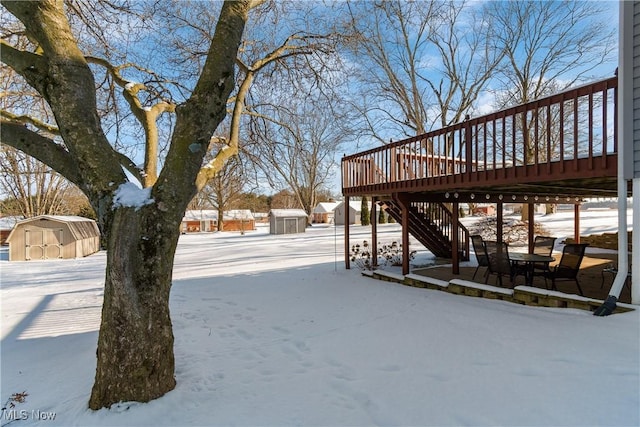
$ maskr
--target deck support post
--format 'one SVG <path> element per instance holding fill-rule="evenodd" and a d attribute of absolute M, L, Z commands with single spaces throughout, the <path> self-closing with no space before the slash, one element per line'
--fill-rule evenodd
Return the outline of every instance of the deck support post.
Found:
<path fill-rule="evenodd" d="M 377 213 L 377 197 L 373 196 L 372 199 L 372 204 L 370 212 L 370 219 L 372 231 L 371 247 L 372 263 L 372 267 L 374 268 L 378 267 L 378 259 L 377 255 L 378 251 L 377 244 L 377 222 L 378 218 Z"/>
<path fill-rule="evenodd" d="M 409 236 L 409 200 L 406 193 L 401 193 L 399 194 L 394 194 L 394 198 L 399 204 L 401 208 L 401 222 L 402 244 L 402 274 L 405 275 L 409 274 Z"/>
<path fill-rule="evenodd" d="M 531 203 L 533 204 L 529 204 L 528 213 L 528 252 L 533 254 L 534 248 L 534 236 L 535 230 L 534 226 L 535 216 L 535 204 Z"/>
<path fill-rule="evenodd" d="M 580 204 L 575 204 L 574 207 L 574 237 L 575 243 L 580 243 Z"/>
<path fill-rule="evenodd" d="M 459 202 L 455 201 L 452 204 L 452 269 L 452 273 L 456 275 L 460 274 L 460 262 L 459 239 Z"/>
<path fill-rule="evenodd" d="M 350 251 L 349 230 L 349 221 L 350 223 L 349 214 L 350 207 L 349 202 L 349 198 L 350 197 L 346 196 L 343 204 L 344 210 L 344 221 L 345 255 L 345 268 L 350 270 Z"/>
<path fill-rule="evenodd" d="M 498 242 L 502 242 L 503 240 L 503 211 L 502 206 L 499 202 L 497 205 L 497 215 L 496 232 L 497 236 L 496 237 L 496 241 Z"/>

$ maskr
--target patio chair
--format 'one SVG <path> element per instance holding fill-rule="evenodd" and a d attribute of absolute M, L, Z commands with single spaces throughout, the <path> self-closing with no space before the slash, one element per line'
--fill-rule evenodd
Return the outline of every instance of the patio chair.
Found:
<path fill-rule="evenodd" d="M 484 241 L 488 262 L 488 273 L 485 280 L 485 284 L 487 283 L 490 275 L 496 275 L 498 283 L 501 287 L 503 286 L 502 279 L 503 276 L 507 276 L 511 285 L 513 285 L 514 271 L 509 258 L 508 249 L 508 244 L 504 242 L 488 241 Z"/>
<path fill-rule="evenodd" d="M 489 266 L 487 253 L 483 239 L 481 235 L 471 235 L 471 239 L 474 251 L 477 261 L 478 265 L 475 270 L 472 279 L 473 281 L 478 271 L 481 267 L 487 267 L 487 270 L 485 270 L 485 278 L 488 274 L 488 266 Z"/>
<path fill-rule="evenodd" d="M 558 239 L 554 237 L 540 236 L 536 236 L 534 240 L 534 244 L 533 253 L 539 255 L 547 256 L 551 256 L 554 248 L 555 242 Z M 550 270 L 549 263 L 533 263 L 533 270 L 532 272 L 535 276 L 536 270 L 543 272 Z"/>
<path fill-rule="evenodd" d="M 577 278 L 582 261 L 588 244 L 566 244 L 563 251 L 559 264 L 542 273 L 545 279 L 545 286 L 547 286 L 547 280 L 550 279 L 552 283 L 552 289 L 557 291 L 556 282 L 561 281 L 575 281 L 577 287 L 580 295 L 584 295 Z"/>
<path fill-rule="evenodd" d="M 605 273 L 611 274 L 613 280 L 618 273 L 618 267 L 614 264 L 610 264 L 602 269 L 601 274 L 602 278 L 600 290 L 604 287 L 605 281 Z M 625 280 L 624 286 L 628 286 L 630 290 L 630 285 L 632 277 L 632 269 L 630 264 L 628 268 L 627 276 Z"/>

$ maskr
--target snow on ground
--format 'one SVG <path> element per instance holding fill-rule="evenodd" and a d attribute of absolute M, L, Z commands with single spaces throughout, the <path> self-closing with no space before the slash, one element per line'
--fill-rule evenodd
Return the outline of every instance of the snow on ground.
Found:
<path fill-rule="evenodd" d="M 238 233 L 193 234 L 180 237 L 171 300 L 175 340 L 177 389 L 148 404 L 126 403 L 96 412 L 86 409 L 95 369 L 95 354 L 103 288 L 105 252 L 82 259 L 57 261 L 1 262 L 1 397 L 4 404 L 13 393 L 27 392 L 26 401 L 3 413 L 0 424 L 55 426 L 210 425 L 233 426 L 341 426 L 399 425 L 476 426 L 502 425 L 515 426 L 640 426 L 640 311 L 598 318 L 580 310 L 535 308 L 408 287 L 365 278 L 356 269 L 344 270 L 343 227 L 313 227 L 303 234 L 275 236 L 262 229 L 242 235 Z M 557 214 L 536 218 L 559 234 L 572 235 L 571 215 Z M 384 243 L 400 238 L 398 224 L 380 225 L 379 240 Z M 606 218 L 582 219 L 582 226 L 598 230 L 612 227 L 612 213 Z M 352 243 L 371 237 L 369 228 L 352 226 Z"/>

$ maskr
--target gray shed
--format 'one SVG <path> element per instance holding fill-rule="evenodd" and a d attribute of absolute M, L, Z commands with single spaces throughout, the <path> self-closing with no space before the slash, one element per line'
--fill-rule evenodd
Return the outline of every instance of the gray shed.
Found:
<path fill-rule="evenodd" d="M 270 234 L 288 234 L 301 233 L 305 232 L 308 220 L 308 215 L 303 209 L 271 209 L 269 216 L 270 230 Z"/>
<path fill-rule="evenodd" d="M 20 221 L 16 224 L 7 239 L 9 246 L 9 261 L 80 258 L 97 252 L 100 248 L 100 232 L 94 220 L 77 216 L 58 216 L 42 215 Z"/>

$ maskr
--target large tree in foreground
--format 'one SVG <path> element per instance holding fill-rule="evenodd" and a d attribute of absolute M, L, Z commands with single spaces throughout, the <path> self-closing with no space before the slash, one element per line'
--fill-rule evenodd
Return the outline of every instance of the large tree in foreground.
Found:
<path fill-rule="evenodd" d="M 2 43 L 2 61 L 19 75 L 45 100 L 53 115 L 58 129 L 55 134 L 42 132 L 39 127 L 9 115 L 2 115 L 1 140 L 48 165 L 80 188 L 88 197 L 95 211 L 107 245 L 107 261 L 102 319 L 98 340 L 96 377 L 89 404 L 94 410 L 121 401 L 147 401 L 161 396 L 175 387 L 172 325 L 169 314 L 169 297 L 174 256 L 179 235 L 179 225 L 186 207 L 212 168 L 202 171 L 204 157 L 214 132 L 225 116 L 228 97 L 234 87 L 234 65 L 252 0 L 241 0 L 224 3 L 202 70 L 188 99 L 175 107 L 175 121 L 168 151 L 161 170 L 151 186 L 141 189 L 130 182 L 128 176 L 137 176 L 141 182 L 146 182 L 128 158 L 114 150 L 101 126 L 96 97 L 96 83 L 88 58 L 79 47 L 66 15 L 63 1 L 45 0 L 37 2 L 2 1 L 3 6 L 20 21 L 32 44 L 30 49 L 19 48 L 6 33 Z M 144 90 L 142 83 L 124 86 L 125 96 L 145 124 L 152 126 L 157 116 L 168 108 L 160 102 L 152 106 L 138 105 L 137 91 Z M 109 70 L 117 81 L 117 70 Z M 221 163 L 212 162 L 213 170 Z"/>

